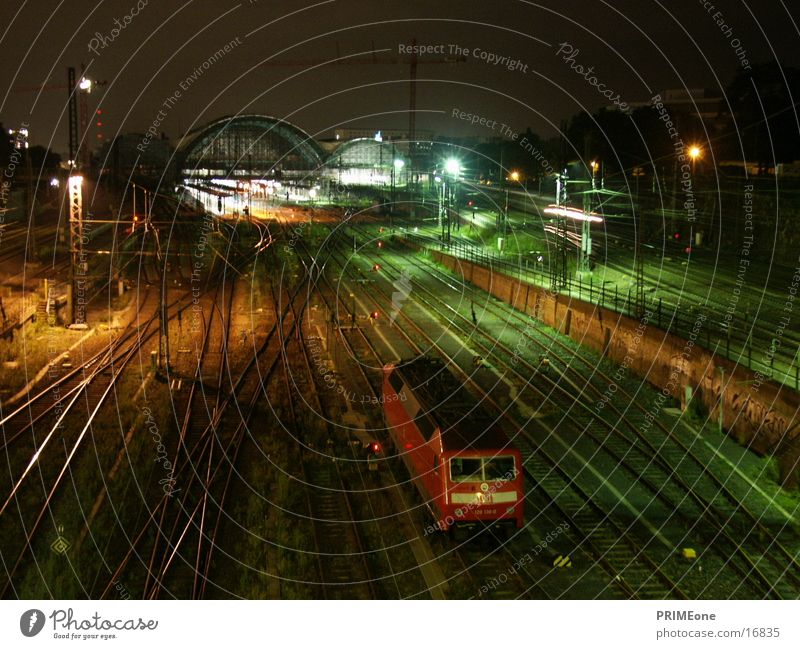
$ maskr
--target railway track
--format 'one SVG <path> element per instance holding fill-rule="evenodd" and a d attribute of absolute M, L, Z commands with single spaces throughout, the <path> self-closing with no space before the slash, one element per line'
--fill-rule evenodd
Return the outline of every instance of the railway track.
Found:
<path fill-rule="evenodd" d="M 505 578 L 503 586 L 492 589 L 492 597 L 517 597 L 534 592 L 540 597 L 548 596 L 536 579 L 531 577 L 526 581 L 517 570 L 510 570 L 515 562 L 527 551 L 527 547 L 521 538 L 505 541 L 488 532 L 483 538 L 483 546 L 488 542 L 492 547 L 481 547 L 473 541 L 457 544 L 452 544 L 443 550 L 443 554 L 454 562 L 455 576 L 467 581 L 470 585 L 463 591 L 474 596 L 486 596 L 479 584 L 492 582 L 499 574 Z M 388 359 L 383 358 L 361 328 L 340 329 L 348 354 L 352 354 L 356 365 L 361 368 L 364 380 L 370 388 L 372 398 L 379 404 L 381 391 L 380 382 L 371 381 L 363 366 L 380 368 Z M 345 313 L 349 308 L 324 276 L 327 292 L 334 297 L 324 296 L 329 313 Z M 355 355 L 355 348 L 364 347 L 369 350 L 370 358 Z M 393 476 L 395 484 L 410 486 L 410 481 L 399 481 Z M 414 351 L 420 351 L 408 337 Z M 359 338 L 358 343 L 352 340 L 352 336 Z"/>
<path fill-rule="evenodd" d="M 680 504 L 693 532 L 708 538 L 702 522 L 712 518 L 733 556 L 738 555 L 739 536 L 773 539 L 766 548 L 756 547 L 751 553 L 764 558 L 757 562 L 744 556 L 748 577 L 754 577 L 775 596 L 792 597 L 799 587 L 798 552 L 784 546 L 779 539 L 781 533 L 790 531 L 791 518 L 787 516 L 779 526 L 768 527 L 763 519 L 770 514 L 771 503 L 755 489 L 756 485 L 738 472 L 733 472 L 702 444 L 697 451 L 696 439 L 684 439 L 657 419 L 651 421 L 638 395 L 641 385 L 635 381 L 630 391 L 610 377 L 611 367 L 604 372 L 599 365 L 599 360 L 586 357 L 582 351 L 566 344 L 540 327 L 533 329 L 523 315 L 484 299 L 485 312 L 513 326 L 530 347 L 557 362 L 558 377 L 540 374 L 540 381 L 550 387 L 545 396 L 574 415 L 584 434 L 589 436 L 621 466 L 626 467 L 636 481 L 646 485 L 655 497 L 668 497 L 666 504 Z M 615 385 L 615 394 L 625 406 L 621 408 L 609 400 L 608 408 L 592 411 L 584 405 L 586 396 L 595 404 L 603 401 L 604 391 L 611 385 Z M 455 280 L 424 260 L 419 260 L 428 276 L 438 278 L 444 287 Z M 745 503 L 760 500 L 759 507 L 754 513 Z M 790 587 L 779 592 L 774 586 L 783 581 Z M 460 287 L 474 297 L 475 291 L 462 283 Z M 490 352 L 508 351 L 497 344 Z M 718 541 L 720 536 L 714 535 L 708 541 Z M 579 403 L 575 404 L 575 395 L 580 395 Z M 730 527 L 733 537 L 726 532 Z M 702 495 L 713 494 L 711 499 Z"/>
<path fill-rule="evenodd" d="M 654 568 L 658 562 L 645 560 L 646 566 L 646 570 L 642 572 L 643 577 L 640 587 L 632 587 L 628 588 L 629 592 L 641 592 L 649 596 L 653 595 L 653 586 L 650 582 L 654 572 Z M 660 580 L 662 589 L 661 592 L 666 596 L 674 595 L 680 589 L 668 578 L 662 574 Z M 618 567 L 614 576 L 615 580 L 619 581 L 622 574 L 630 575 L 636 571 L 629 567 L 632 565 L 630 558 L 630 547 L 627 551 L 628 557 L 627 565 L 621 567 L 628 569 L 625 573 L 619 566 L 619 560 L 615 558 L 616 563 Z M 612 551 L 616 555 L 620 555 L 620 548 L 618 544 L 611 548 L 606 549 L 606 554 Z M 637 555 L 641 554 L 637 544 L 634 543 L 634 550 Z M 667 591 L 663 592 L 663 586 L 667 586 Z M 541 455 L 541 449 L 537 449 L 537 453 Z M 591 529 L 597 529 L 597 525 L 593 525 Z M 554 466 L 558 466 L 557 463 L 551 462 Z M 452 314 L 448 314 L 448 318 L 452 318 Z M 432 340 L 427 343 L 432 345 Z M 608 545 L 607 541 L 603 545 Z"/>
<path fill-rule="evenodd" d="M 674 468 L 676 464 L 659 457 L 656 442 L 651 442 L 647 456 L 642 457 L 643 445 L 636 445 L 636 437 L 628 438 L 623 437 L 623 442 L 617 446 L 615 457 L 616 461 L 630 471 L 636 480 L 648 486 L 654 495 L 661 498 L 674 482 L 680 487 L 678 493 L 673 492 L 673 502 L 682 503 L 688 494 L 698 507 L 698 515 L 708 518 L 716 512 L 700 495 L 696 487 L 674 475 Z M 718 545 L 724 540 L 731 555 L 742 558 L 746 567 L 743 572 L 745 580 L 759 582 L 761 589 L 765 588 L 774 596 L 781 596 L 773 587 L 780 579 L 786 570 L 785 565 L 794 565 L 796 558 L 790 550 L 778 552 L 771 570 L 762 563 L 757 565 L 728 532 L 725 513 L 718 519 L 716 528 L 720 536 L 713 536 Z M 564 370 L 573 373 L 575 380 L 569 385 L 563 387 L 551 381 L 553 388 L 546 398 L 553 398 L 553 392 L 560 392 L 564 406 L 569 408 L 574 396 L 586 392 L 586 377 L 597 374 L 596 369 L 589 367 L 574 367 L 578 364 L 571 358 L 563 363 Z M 707 468 L 686 445 L 678 444 L 679 450 L 674 452 L 670 460 L 687 464 L 687 457 L 696 470 L 708 476 Z M 718 477 L 714 485 L 715 489 L 729 500 L 731 509 L 736 510 L 741 508 L 741 500 L 734 497 Z M 618 426 L 607 422 L 604 426 L 616 434 L 609 438 L 605 435 L 599 443 L 607 452 L 621 433 Z M 619 413 L 619 421 L 634 434 L 637 430 L 637 424 L 641 426 L 645 408 L 640 408 L 640 421 L 629 421 Z M 748 531 L 759 530 L 761 535 L 767 532 L 758 517 L 748 516 L 748 523 L 753 526 Z M 663 446 L 665 439 L 671 439 L 667 430 L 661 425 L 659 444 Z M 584 432 L 595 425 L 593 421 L 584 419 Z M 498 353 L 502 347 L 493 342 L 491 353 Z M 529 326 L 518 328 L 529 338 Z M 636 400 L 627 394 L 630 404 L 638 405 Z M 698 526 L 699 518 L 691 520 L 693 526 Z M 595 389 L 595 398 L 602 396 L 599 389 Z M 428 266 L 425 273 L 434 273 L 434 269 Z M 453 277 L 447 277 L 443 282 L 452 283 Z M 506 359 L 512 357 L 505 348 Z M 791 597 L 792 589 L 783 594 Z M 448 316 L 452 324 L 452 312 Z M 765 556 L 765 552 L 757 552 L 761 556 Z M 609 381 L 604 375 L 603 380 Z M 638 456 L 636 463 L 633 458 Z M 661 489 L 662 484 L 668 485 Z M 542 380 L 548 380 L 545 375 Z"/>

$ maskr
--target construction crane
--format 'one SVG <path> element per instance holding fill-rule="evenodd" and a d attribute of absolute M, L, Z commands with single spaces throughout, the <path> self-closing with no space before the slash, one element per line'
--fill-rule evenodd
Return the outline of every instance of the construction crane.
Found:
<path fill-rule="evenodd" d="M 81 138 L 86 138 L 89 126 L 88 105 L 88 96 L 95 86 L 104 86 L 108 82 L 94 80 L 84 74 L 85 69 L 82 64 L 82 73 L 80 79 L 76 79 L 76 69 L 72 67 L 67 68 L 67 84 L 45 85 L 22 87 L 15 87 L 13 92 L 35 92 L 68 90 L 68 124 L 69 158 L 70 164 L 74 167 L 88 168 L 90 160 L 90 151 L 88 143 L 84 141 L 84 146 L 80 146 Z"/>
<path fill-rule="evenodd" d="M 298 60 L 288 59 L 265 62 L 261 64 L 266 66 L 307 67 L 327 64 L 332 65 L 409 65 L 409 105 L 408 128 L 410 173 L 413 179 L 418 168 L 418 150 L 416 136 L 417 74 L 419 65 L 454 65 L 467 62 L 466 56 L 448 56 L 440 58 L 425 58 L 420 60 L 416 53 L 416 39 L 412 39 L 410 48 L 413 53 L 408 57 L 378 57 L 374 54 L 365 56 L 349 58 L 342 58 L 337 43 L 337 55 L 335 60 L 323 59 L 316 59 Z"/>

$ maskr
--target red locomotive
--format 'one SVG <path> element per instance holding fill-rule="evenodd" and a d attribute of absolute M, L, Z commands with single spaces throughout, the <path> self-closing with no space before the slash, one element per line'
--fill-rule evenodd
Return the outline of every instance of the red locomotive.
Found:
<path fill-rule="evenodd" d="M 523 527 L 524 505 L 524 489 L 521 454 L 510 443 L 503 430 L 491 415 L 472 397 L 439 360 L 421 357 L 407 362 L 402 361 L 384 366 L 383 393 L 385 417 L 394 445 L 406 464 L 419 491 L 436 518 L 436 528 L 447 531 L 457 526 L 511 524 L 519 528 Z"/>

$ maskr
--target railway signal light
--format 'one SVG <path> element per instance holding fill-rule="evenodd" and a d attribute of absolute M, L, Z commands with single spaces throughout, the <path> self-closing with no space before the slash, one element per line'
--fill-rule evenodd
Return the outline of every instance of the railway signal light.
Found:
<path fill-rule="evenodd" d="M 373 265 L 372 270 L 374 272 L 376 272 L 380 270 L 380 265 L 376 263 L 376 264 Z"/>
<path fill-rule="evenodd" d="M 382 241 L 378 241 L 377 244 L 377 246 L 380 250 L 383 246 L 383 242 Z"/>
<path fill-rule="evenodd" d="M 367 458 L 369 471 L 378 471 L 377 457 L 380 452 L 381 448 L 379 442 L 372 442 L 367 446 L 368 453 Z"/>
<path fill-rule="evenodd" d="M 681 233 L 677 232 L 673 235 L 676 240 L 680 239 L 680 234 Z"/>

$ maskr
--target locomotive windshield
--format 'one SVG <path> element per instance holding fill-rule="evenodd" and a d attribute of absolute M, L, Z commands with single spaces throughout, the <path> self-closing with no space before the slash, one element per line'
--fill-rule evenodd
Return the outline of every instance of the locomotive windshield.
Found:
<path fill-rule="evenodd" d="M 451 459 L 450 464 L 451 480 L 459 482 L 484 482 L 504 480 L 512 480 L 515 476 L 515 464 L 513 456 L 496 456 L 498 457 L 472 458 L 456 457 Z"/>

